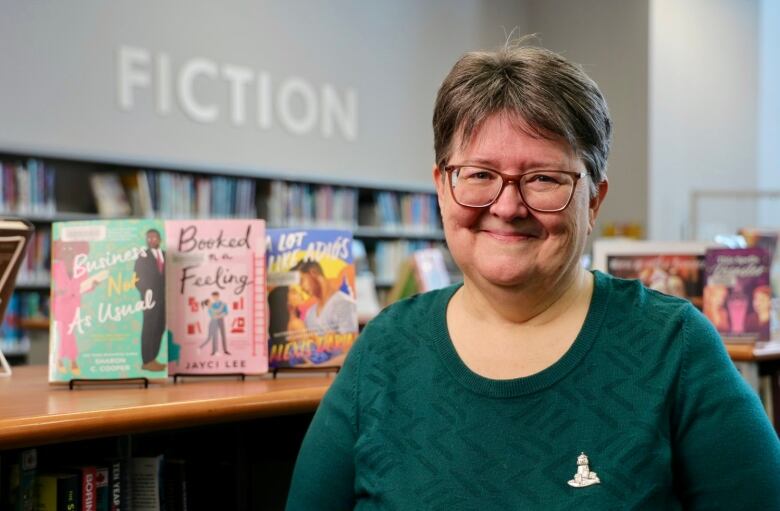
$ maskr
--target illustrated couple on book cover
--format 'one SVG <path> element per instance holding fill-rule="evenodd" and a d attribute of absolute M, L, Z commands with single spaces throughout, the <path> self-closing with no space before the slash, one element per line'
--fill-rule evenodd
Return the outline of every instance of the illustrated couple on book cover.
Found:
<path fill-rule="evenodd" d="M 349 231 L 331 231 L 274 229 L 269 231 L 269 254 L 268 259 L 269 287 L 268 300 L 271 313 L 269 326 L 270 344 L 269 366 L 274 367 L 310 367 L 340 365 L 357 335 L 358 328 L 355 292 L 355 277 L 350 235 Z"/>

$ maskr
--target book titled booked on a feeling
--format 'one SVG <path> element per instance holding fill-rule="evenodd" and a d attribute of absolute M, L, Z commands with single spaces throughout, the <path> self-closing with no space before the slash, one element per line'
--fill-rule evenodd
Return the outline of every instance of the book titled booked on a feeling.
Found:
<path fill-rule="evenodd" d="M 53 224 L 52 238 L 51 293 L 51 312 L 49 382 L 65 382 L 75 379 L 116 379 L 142 377 L 153 379 L 165 378 L 168 373 L 168 353 L 166 329 L 165 276 L 167 263 L 164 223 L 157 220 L 110 220 L 105 221 L 59 222 Z"/>

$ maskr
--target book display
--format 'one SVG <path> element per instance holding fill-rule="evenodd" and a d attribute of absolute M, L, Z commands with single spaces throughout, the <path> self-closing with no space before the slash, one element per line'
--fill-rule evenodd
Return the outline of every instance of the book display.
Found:
<path fill-rule="evenodd" d="M 415 250 L 442 246 L 443 237 L 434 193 L 429 193 L 316 183 L 303 183 L 272 177 L 250 177 L 216 173 L 178 171 L 55 158 L 35 159 L 24 155 L 0 154 L 4 180 L 0 185 L 0 212 L 23 215 L 35 224 L 36 229 L 19 276 L 17 288 L 22 293 L 19 335 L 8 339 L 6 344 L 14 346 L 12 363 L 43 361 L 43 351 L 35 348 L 48 330 L 48 307 L 52 243 L 51 226 L 53 222 L 89 220 L 115 217 L 180 219 L 237 218 L 263 218 L 270 227 L 349 229 L 365 246 L 369 271 L 374 272 L 373 283 L 379 303 L 386 304 L 388 291 L 395 281 L 401 262 Z M 32 349 L 24 340 L 32 338 Z M 372 305 L 364 310 L 377 311 Z M 74 189 L 88 193 L 73 193 Z"/>

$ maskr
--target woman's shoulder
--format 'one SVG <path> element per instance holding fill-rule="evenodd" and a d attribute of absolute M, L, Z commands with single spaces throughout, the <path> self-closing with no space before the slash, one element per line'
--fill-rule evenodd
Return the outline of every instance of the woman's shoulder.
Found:
<path fill-rule="evenodd" d="M 684 298 L 674 296 L 646 287 L 637 279 L 624 279 L 596 271 L 597 286 L 607 291 L 604 295 L 609 295 L 610 308 L 628 309 L 624 312 L 629 312 L 645 314 L 650 313 L 663 314 L 665 317 L 690 314 L 695 308 L 690 301 Z"/>
<path fill-rule="evenodd" d="M 720 343 L 719 335 L 707 318 L 687 299 L 669 295 L 646 287 L 639 280 L 623 279 L 597 272 L 596 273 L 602 287 L 608 291 L 603 294 L 608 296 L 607 314 L 613 323 L 618 323 L 624 327 L 630 325 L 635 331 L 643 326 L 657 336 L 665 335 L 671 338 L 710 345 L 714 343 Z"/>

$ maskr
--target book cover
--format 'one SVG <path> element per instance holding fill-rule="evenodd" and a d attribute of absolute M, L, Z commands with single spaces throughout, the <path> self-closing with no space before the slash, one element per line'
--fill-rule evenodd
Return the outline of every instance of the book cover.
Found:
<path fill-rule="evenodd" d="M 74 473 L 48 473 L 37 476 L 36 482 L 37 511 L 48 511 L 69 510 L 76 511 L 80 508 L 79 495 L 81 489 L 79 475 Z"/>
<path fill-rule="evenodd" d="M 119 511 L 132 509 L 132 480 L 130 472 L 130 458 L 117 458 L 110 461 L 109 470 L 109 507 L 110 511 Z"/>
<path fill-rule="evenodd" d="M 171 356 L 170 374 L 210 374 L 231 373 L 258 374 L 268 371 L 268 358 L 266 342 L 265 253 L 265 224 L 263 220 L 194 220 L 166 222 L 170 266 L 168 273 L 168 321 L 177 355 Z"/>
<path fill-rule="evenodd" d="M 704 291 L 704 313 L 726 340 L 734 341 L 745 340 L 769 340 L 771 315 L 771 289 L 769 281 L 770 257 L 765 249 L 757 247 L 741 249 L 711 249 L 706 252 L 706 281 Z"/>
<path fill-rule="evenodd" d="M 96 493 L 96 511 L 109 511 L 110 507 L 109 470 L 107 466 L 101 466 L 96 469 L 95 481 Z"/>
<path fill-rule="evenodd" d="M 443 251 L 438 248 L 430 248 L 415 251 L 412 256 L 415 272 L 420 292 L 425 292 L 446 287 L 450 285 L 450 277 L 445 263 Z"/>
<path fill-rule="evenodd" d="M 60 222 L 53 224 L 50 346 L 49 381 L 53 383 L 67 382 L 73 379 L 115 379 L 141 377 L 160 379 L 167 378 L 167 352 L 165 310 L 165 284 L 166 260 L 163 222 L 156 220 L 113 220 L 109 221 Z"/>
<path fill-rule="evenodd" d="M 342 230 L 314 229 L 269 229 L 267 240 L 267 256 L 269 319 L 269 366 L 274 368 L 291 367 L 319 367 L 340 365 L 357 336 L 358 324 L 355 290 L 355 271 L 353 259 L 351 232 Z"/>
<path fill-rule="evenodd" d="M 97 511 L 97 487 L 96 485 L 97 471 L 95 466 L 85 466 L 78 469 L 81 479 L 81 507 L 82 511 Z"/>
<path fill-rule="evenodd" d="M 162 508 L 162 482 L 164 457 L 162 455 L 153 457 L 135 457 L 130 460 L 132 483 L 131 491 L 132 493 L 132 509 L 136 511 L 160 511 Z"/>
<path fill-rule="evenodd" d="M 605 272 L 617 277 L 627 279 L 637 279 L 650 289 L 687 299 L 701 310 L 703 305 L 703 297 L 705 258 L 706 249 L 712 244 L 695 242 L 664 242 L 609 240 L 595 240 L 593 247 L 593 268 Z"/>

